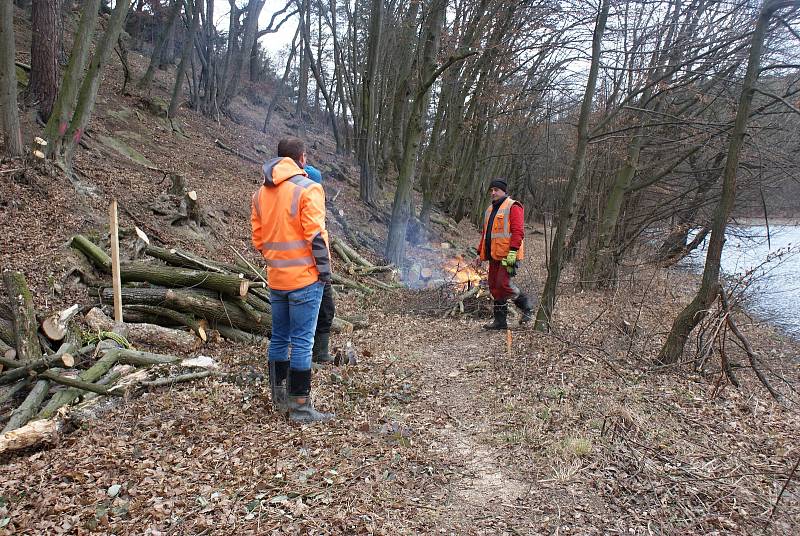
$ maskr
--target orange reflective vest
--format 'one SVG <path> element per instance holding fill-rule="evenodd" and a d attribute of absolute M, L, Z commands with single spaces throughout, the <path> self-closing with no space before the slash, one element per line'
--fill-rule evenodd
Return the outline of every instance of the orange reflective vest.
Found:
<path fill-rule="evenodd" d="M 492 225 L 490 236 L 491 236 L 491 255 L 493 260 L 501 260 L 509 254 L 512 235 L 511 230 L 511 207 L 518 202 L 507 196 L 496 212 Z M 493 208 L 491 203 L 485 212 L 483 230 L 479 247 L 479 255 L 482 260 L 490 260 L 486 255 L 484 244 L 486 235 L 486 231 Z M 517 259 L 521 261 L 524 257 L 524 236 L 517 252 Z"/>
<path fill-rule="evenodd" d="M 290 158 L 278 158 L 263 164 L 264 183 L 253 196 L 251 210 L 252 240 L 253 246 L 263 254 L 267 264 L 267 277 L 270 288 L 277 290 L 295 290 L 309 285 L 321 279 L 327 281 L 330 277 L 330 260 L 327 232 L 325 228 L 325 196 L 322 186 L 308 178 L 304 171 Z"/>

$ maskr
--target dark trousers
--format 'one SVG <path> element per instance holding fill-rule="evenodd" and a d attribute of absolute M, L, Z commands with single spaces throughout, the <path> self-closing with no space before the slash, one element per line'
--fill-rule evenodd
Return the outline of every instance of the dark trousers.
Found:
<path fill-rule="evenodd" d="M 501 261 L 495 260 L 491 260 L 489 263 L 488 285 L 493 299 L 498 302 L 504 302 L 510 299 L 516 299 L 520 294 L 519 288 L 513 284 L 506 268 L 502 266 Z"/>
<path fill-rule="evenodd" d="M 315 334 L 330 333 L 332 324 L 335 314 L 335 305 L 331 283 L 325 283 L 321 300 L 316 330 Z"/>

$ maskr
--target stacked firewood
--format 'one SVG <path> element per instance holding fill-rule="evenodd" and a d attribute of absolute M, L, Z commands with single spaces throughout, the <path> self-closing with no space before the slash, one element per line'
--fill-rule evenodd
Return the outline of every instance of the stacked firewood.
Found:
<path fill-rule="evenodd" d="M 114 325 L 99 309 L 92 309 L 86 316 L 96 322 L 108 322 L 108 331 L 99 330 L 87 337 L 72 320 L 82 307 L 76 305 L 42 320 L 37 316 L 25 277 L 19 272 L 5 271 L 2 278 L 9 298 L 7 304 L 0 305 L 0 408 L 4 409 L 0 423 L 0 454 L 56 438 L 65 421 L 66 407 L 81 401 L 81 407 L 88 409 L 103 397 L 119 397 L 129 394 L 132 388 L 145 386 L 152 380 L 150 368 L 156 365 L 181 364 L 181 357 L 134 350 L 126 338 L 131 336 L 127 325 Z M 194 372 L 190 379 L 211 375 L 211 371 L 204 370 L 200 373 Z M 18 405 L 8 414 L 4 408 L 20 400 Z M 172 382 L 184 381 L 184 375 L 171 377 Z M 196 367 L 197 363 L 185 361 L 185 367 Z M 175 340 L 163 339 L 170 344 L 175 344 Z"/>

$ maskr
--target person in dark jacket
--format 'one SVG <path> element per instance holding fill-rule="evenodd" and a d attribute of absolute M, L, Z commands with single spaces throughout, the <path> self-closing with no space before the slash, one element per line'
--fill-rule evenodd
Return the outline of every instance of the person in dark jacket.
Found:
<path fill-rule="evenodd" d="M 329 352 L 330 333 L 335 313 L 335 305 L 332 286 L 330 281 L 325 283 L 323 291 L 315 334 L 312 355 L 312 362 L 322 364 L 334 361 Z M 308 178 L 319 184 L 322 182 L 322 175 L 320 171 L 313 166 L 306 163 L 303 170 L 307 172 Z"/>
<path fill-rule="evenodd" d="M 484 326 L 485 329 L 507 329 L 507 306 L 509 299 L 523 312 L 519 323 L 524 324 L 532 319 L 532 309 L 529 299 L 510 279 L 516 274 L 519 262 L 524 258 L 524 210 L 522 205 L 507 194 L 507 182 L 499 178 L 491 181 L 488 191 L 492 202 L 485 212 L 484 223 L 475 263 L 478 267 L 482 261 L 489 261 L 489 271 L 488 282 L 493 301 L 494 321 Z"/>

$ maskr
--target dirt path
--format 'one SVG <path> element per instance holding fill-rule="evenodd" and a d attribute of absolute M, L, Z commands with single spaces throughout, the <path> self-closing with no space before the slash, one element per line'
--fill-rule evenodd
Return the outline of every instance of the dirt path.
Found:
<path fill-rule="evenodd" d="M 526 499 L 535 483 L 503 459 L 491 441 L 499 423 L 493 422 L 492 413 L 481 406 L 481 395 L 496 386 L 485 383 L 485 373 L 502 368 L 505 357 L 505 332 L 488 332 L 481 330 L 479 321 L 470 321 L 447 326 L 447 339 L 431 345 L 429 338 L 423 337 L 410 348 L 408 354 L 423 381 L 415 404 L 420 406 L 419 412 L 432 411 L 446 419 L 444 426 L 426 430 L 450 457 L 459 462 L 460 470 L 452 474 L 447 491 L 447 499 L 440 505 L 441 511 L 437 524 L 440 530 L 456 534 L 531 534 L 539 532 L 536 522 L 530 515 L 531 506 L 526 505 Z"/>

